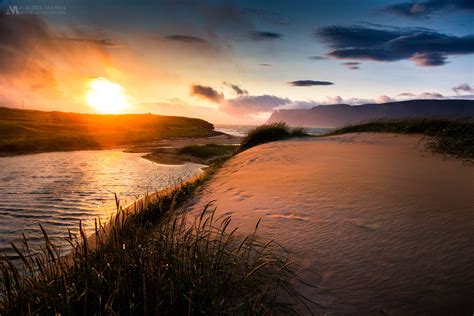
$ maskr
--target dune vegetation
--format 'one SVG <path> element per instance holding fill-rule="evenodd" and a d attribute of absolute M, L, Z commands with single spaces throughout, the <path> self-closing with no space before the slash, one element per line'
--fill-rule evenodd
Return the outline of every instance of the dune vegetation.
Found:
<path fill-rule="evenodd" d="M 301 137 L 308 136 L 304 129 L 299 127 L 293 128 L 289 126 L 283 122 L 278 122 L 259 126 L 249 131 L 246 137 L 243 139 L 239 148 L 239 152 L 246 150 L 257 145 L 273 141 L 288 139 L 294 137 Z"/>
<path fill-rule="evenodd" d="M 335 130 L 323 136 L 338 135 L 340 134 L 366 132 L 387 133 L 410 134 L 421 134 L 427 136 L 427 140 L 426 144 L 428 149 L 439 153 L 448 154 L 460 158 L 470 159 L 474 158 L 474 121 L 471 119 L 455 120 L 437 119 L 406 119 L 404 120 L 376 120 L 354 125 L 349 125 Z"/>
<path fill-rule="evenodd" d="M 234 153 L 237 147 L 233 145 L 206 144 L 204 145 L 195 145 L 185 146 L 179 149 L 179 153 L 185 155 L 189 155 L 205 159 L 209 158 L 229 155 Z"/>
<path fill-rule="evenodd" d="M 0 153 L 11 153 L 16 154 L 38 152 L 92 149 L 100 149 L 139 144 L 165 138 L 178 137 L 201 137 L 210 135 L 213 131 L 213 125 L 203 120 L 181 117 L 164 116 L 149 114 L 137 114 L 109 115 L 50 112 L 4 108 L 0 108 L 0 133 L 2 137 L 0 141 Z"/>
<path fill-rule="evenodd" d="M 202 314 L 252 314 L 293 313 L 293 303 L 299 301 L 304 303 L 304 298 L 293 288 L 294 272 L 286 252 L 274 244 L 260 242 L 255 233 L 243 238 L 228 230 L 230 217 L 216 218 L 211 206 L 207 206 L 197 218 L 191 219 L 182 212 L 183 203 L 200 186 L 211 177 L 217 166 L 213 166 L 205 175 L 159 195 L 157 199 L 131 215 L 118 206 L 117 215 L 105 226 L 96 223 L 96 233 L 88 238 L 81 228 L 78 236 L 71 234 L 66 239 L 72 250 L 65 257 L 61 248 L 50 241 L 44 229 L 44 246 L 40 254 L 32 255 L 25 238 L 23 245 L 12 245 L 19 256 L 16 260 L 2 256 L 0 260 L 0 315 L 49 314 L 59 313 L 63 315 L 110 314 L 132 315 L 157 314 L 193 315 Z"/>

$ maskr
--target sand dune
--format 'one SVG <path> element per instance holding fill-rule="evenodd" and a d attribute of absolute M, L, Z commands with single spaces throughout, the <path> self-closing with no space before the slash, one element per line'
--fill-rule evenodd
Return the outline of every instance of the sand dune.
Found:
<path fill-rule="evenodd" d="M 474 167 L 455 159 L 449 159 L 423 151 L 420 137 L 383 134 L 351 134 L 325 138 L 276 142 L 256 147 L 244 152 L 229 160 L 206 187 L 193 206 L 196 211 L 209 201 L 216 200 L 217 213 L 232 215 L 234 224 L 243 233 L 252 231 L 258 219 L 262 219 L 259 235 L 263 238 L 274 239 L 294 253 L 293 258 L 302 268 L 301 275 L 307 281 L 319 285 L 317 289 L 300 287 L 310 298 L 325 306 L 325 311 L 314 306 L 315 313 L 369 313 L 410 314 L 455 312 L 474 304 L 474 178 Z"/>

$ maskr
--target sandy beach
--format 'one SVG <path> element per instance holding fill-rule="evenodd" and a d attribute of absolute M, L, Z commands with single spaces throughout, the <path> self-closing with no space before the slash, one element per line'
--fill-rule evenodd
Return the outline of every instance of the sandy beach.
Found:
<path fill-rule="evenodd" d="M 195 200 L 192 210 L 199 211 L 208 201 L 213 201 L 219 215 L 232 215 L 232 227 L 238 227 L 241 234 L 252 232 L 257 221 L 261 219 L 259 234 L 262 239 L 273 239 L 291 252 L 293 260 L 299 265 L 301 277 L 318 288 L 299 286 L 305 295 L 326 308 L 312 307 L 314 313 L 358 314 L 452 314 L 466 306 L 471 306 L 474 295 L 474 223 L 474 167 L 460 160 L 433 154 L 424 150 L 422 137 L 386 134 L 369 134 L 365 133 L 319 138 L 303 139 L 275 142 L 258 146 L 239 154 L 226 162 Z"/>

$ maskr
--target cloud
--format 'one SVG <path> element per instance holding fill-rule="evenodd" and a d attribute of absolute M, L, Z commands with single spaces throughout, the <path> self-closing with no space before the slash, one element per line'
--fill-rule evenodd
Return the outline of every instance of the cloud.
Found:
<path fill-rule="evenodd" d="M 319 61 L 324 60 L 328 60 L 329 58 L 322 56 L 309 56 L 308 59 Z"/>
<path fill-rule="evenodd" d="M 352 70 L 357 70 L 361 68 L 358 66 L 362 63 L 359 62 L 345 62 L 341 64 L 344 65 L 348 67 L 348 68 Z"/>
<path fill-rule="evenodd" d="M 220 93 L 212 87 L 200 85 L 192 85 L 190 95 L 199 97 L 208 100 L 217 104 L 220 111 L 229 114 L 239 116 L 258 115 L 262 113 L 270 112 L 282 106 L 291 102 L 288 98 L 283 98 L 271 95 L 247 95 L 243 94 L 234 98 L 226 99 L 222 93 Z M 245 91 L 239 87 L 240 90 Z"/>
<path fill-rule="evenodd" d="M 243 115 L 256 114 L 266 112 L 270 112 L 282 106 L 291 102 L 288 98 L 283 98 L 271 95 L 261 95 L 257 96 L 240 96 L 236 98 L 228 100 L 219 107 L 223 112 L 234 115 Z"/>
<path fill-rule="evenodd" d="M 447 11 L 465 11 L 470 12 L 474 11 L 474 2 L 469 0 L 430 0 L 426 1 L 420 1 L 404 2 L 386 6 L 384 10 L 388 12 L 402 16 L 413 18 L 429 18 L 431 15 L 440 11 L 446 12 Z"/>
<path fill-rule="evenodd" d="M 377 98 L 377 103 L 381 103 L 394 102 L 398 100 L 395 99 L 385 95 L 382 95 Z"/>
<path fill-rule="evenodd" d="M 242 88 L 236 84 L 232 84 L 227 82 L 223 82 L 223 84 L 231 88 L 236 94 L 240 96 L 241 95 L 247 95 L 248 93 L 248 91 Z"/>
<path fill-rule="evenodd" d="M 280 39 L 284 36 L 281 34 L 272 32 L 264 31 L 253 31 L 249 33 L 250 40 L 251 39 L 256 41 L 273 40 Z"/>
<path fill-rule="evenodd" d="M 224 98 L 223 94 L 218 92 L 214 89 L 213 88 L 208 86 L 199 85 L 195 84 L 197 85 L 192 85 L 191 88 L 190 95 L 199 97 L 216 103 L 220 102 L 224 100 Z"/>
<path fill-rule="evenodd" d="M 329 103 L 332 104 L 340 104 L 345 103 L 342 98 L 343 97 L 337 96 L 333 96 L 335 97 L 326 97 Z"/>
<path fill-rule="evenodd" d="M 403 92 L 405 93 L 401 93 L 396 96 L 403 97 L 415 97 L 416 95 L 412 93 L 408 92 Z"/>
<path fill-rule="evenodd" d="M 402 100 L 409 99 L 449 99 L 456 98 L 459 96 L 446 96 L 438 92 L 425 92 L 417 94 L 409 92 L 405 92 L 397 95 L 397 97 L 401 98 Z M 470 95 L 466 96 L 470 98 Z M 456 87 L 452 89 L 454 90 Z"/>
<path fill-rule="evenodd" d="M 179 42 L 187 44 L 204 44 L 208 42 L 206 40 L 199 37 L 183 35 L 169 35 L 165 36 L 165 38 L 171 41 Z"/>
<path fill-rule="evenodd" d="M 288 82 L 288 85 L 293 86 L 303 87 L 312 86 L 323 86 L 334 85 L 334 83 L 326 81 L 305 80 L 295 80 L 297 81 Z"/>
<path fill-rule="evenodd" d="M 266 67 L 270 67 L 273 65 L 266 63 L 262 63 L 260 64 L 259 65 L 259 66 Z"/>
<path fill-rule="evenodd" d="M 44 44 L 48 43 L 51 38 L 49 29 L 45 22 L 39 17 L 32 15 L 10 15 L 0 12 L 0 71 L 3 73 L 8 73 L 16 71 L 24 67 L 30 57 L 28 53 L 35 50 L 36 43 Z"/>
<path fill-rule="evenodd" d="M 419 66 L 440 66 L 446 64 L 446 61 L 447 57 L 439 53 L 417 53 L 412 56 L 409 59 L 413 61 Z"/>
<path fill-rule="evenodd" d="M 452 88 L 452 89 L 456 94 L 469 93 L 474 94 L 474 87 L 471 87 L 469 84 L 465 83 Z"/>
<path fill-rule="evenodd" d="M 64 42 L 79 43 L 98 45 L 101 46 L 114 47 L 118 47 L 118 45 L 109 40 L 103 39 L 83 38 L 72 38 L 62 37 L 59 37 L 55 38 L 50 39 L 52 40 Z"/>
<path fill-rule="evenodd" d="M 326 55 L 336 59 L 345 59 L 370 60 L 384 62 L 393 62 L 403 60 L 412 60 L 419 66 L 440 66 L 446 64 L 448 56 L 453 55 L 474 54 L 474 34 L 463 36 L 448 35 L 431 30 L 414 28 L 395 28 L 391 27 L 379 28 L 359 26 L 329 26 L 320 28 L 315 32 L 315 36 L 334 49 Z"/>
<path fill-rule="evenodd" d="M 426 99 L 442 99 L 446 97 L 441 94 L 436 92 L 425 92 L 417 96 L 417 98 Z"/>

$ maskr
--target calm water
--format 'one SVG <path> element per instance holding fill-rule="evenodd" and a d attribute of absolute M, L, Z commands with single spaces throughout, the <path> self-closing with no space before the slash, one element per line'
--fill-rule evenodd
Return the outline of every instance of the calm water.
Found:
<path fill-rule="evenodd" d="M 120 151 L 107 150 L 109 151 L 84 151 L 45 153 L 32 155 L 0 158 L 0 251 L 13 256 L 10 242 L 19 241 L 23 232 L 31 245 L 36 250 L 41 243 L 41 236 L 38 223 L 42 224 L 52 238 L 57 240 L 66 236 L 68 229 L 77 233 L 79 220 L 84 223 L 86 230 L 93 230 L 95 218 L 108 219 L 115 210 L 114 192 L 118 195 L 122 206 L 134 202 L 137 197 L 143 196 L 147 192 L 154 192 L 198 173 L 203 165 L 189 164 L 178 166 L 160 165 L 141 158 L 141 154 L 124 153 Z"/>

